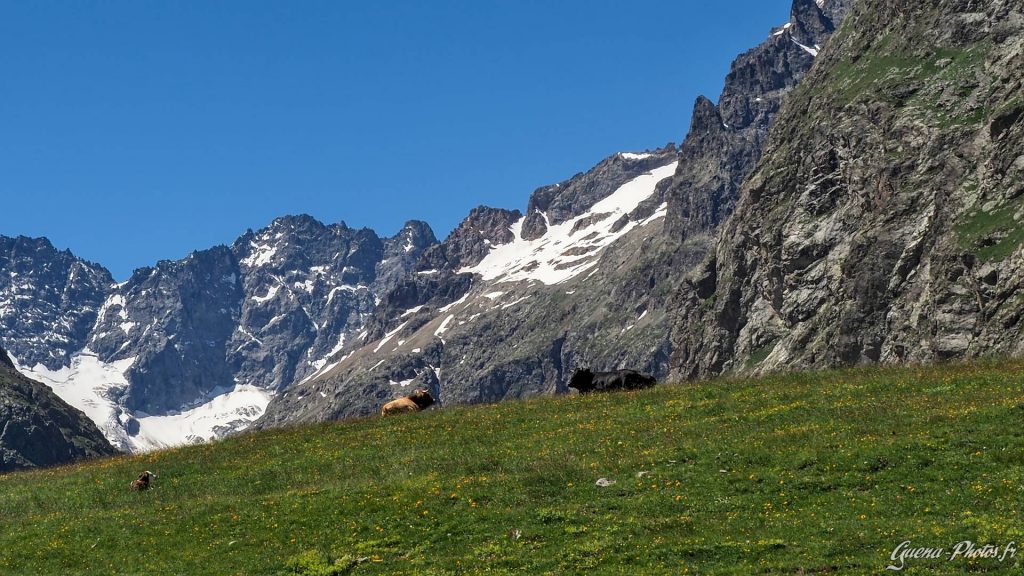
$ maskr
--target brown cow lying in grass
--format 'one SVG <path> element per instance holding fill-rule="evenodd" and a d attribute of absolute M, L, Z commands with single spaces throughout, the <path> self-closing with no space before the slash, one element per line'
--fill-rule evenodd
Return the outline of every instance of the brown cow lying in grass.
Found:
<path fill-rule="evenodd" d="M 382 407 L 381 413 L 383 416 L 409 412 L 416 412 L 421 411 L 432 405 L 435 401 L 428 391 L 420 389 L 407 396 L 387 403 Z"/>
<path fill-rule="evenodd" d="M 150 488 L 152 479 L 157 478 L 156 474 L 149 471 L 146 471 L 140 475 L 139 478 L 131 482 L 130 485 L 131 490 L 136 491 L 142 491 Z"/>
<path fill-rule="evenodd" d="M 656 385 L 656 379 L 652 376 L 632 370 L 619 370 L 608 372 L 593 372 L 588 369 L 581 369 L 574 374 L 569 384 L 569 388 L 574 388 L 582 394 L 593 392 L 603 392 L 615 390 L 635 390 L 650 387 Z"/>

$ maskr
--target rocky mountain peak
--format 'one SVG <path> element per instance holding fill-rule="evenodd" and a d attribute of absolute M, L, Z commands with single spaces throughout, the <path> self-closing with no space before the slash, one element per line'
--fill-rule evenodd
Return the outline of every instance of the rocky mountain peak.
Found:
<path fill-rule="evenodd" d="M 386 255 L 390 257 L 399 256 L 399 252 L 404 253 L 421 252 L 438 242 L 433 230 L 426 222 L 418 220 L 410 220 L 404 224 L 401 230 L 394 236 L 386 240 Z"/>
<path fill-rule="evenodd" d="M 815 2 L 825 15 L 833 24 L 837 28 L 842 21 L 844 20 L 852 5 L 852 0 L 822 0 Z"/>
<path fill-rule="evenodd" d="M 831 17 L 824 10 L 824 2 L 820 0 L 794 0 L 791 11 L 791 21 L 794 25 L 794 33 L 796 39 L 803 42 L 807 45 L 813 46 L 829 36 L 835 31 L 835 25 Z M 835 1 L 834 6 L 840 3 Z"/>
<path fill-rule="evenodd" d="M 437 246 L 438 242 L 431 227 L 425 222 L 417 220 L 409 220 L 396 235 L 385 240 L 384 258 L 376 267 L 376 278 L 374 291 L 379 299 L 384 298 L 402 281 L 406 274 L 420 263 L 424 253 Z"/>
<path fill-rule="evenodd" d="M 83 347 L 96 317 L 96 313 L 113 281 L 109 271 L 100 266 L 75 257 L 68 250 L 59 251 L 46 238 L 0 237 L 0 333 L 11 352 L 20 362 L 32 366 L 40 363 L 53 370 L 64 365 L 72 354 Z"/>
<path fill-rule="evenodd" d="M 691 119 L 690 129 L 688 133 L 689 137 L 697 137 L 708 134 L 713 131 L 719 131 L 725 128 L 717 107 L 711 100 L 704 96 L 699 96 L 695 101 Z"/>
<path fill-rule="evenodd" d="M 286 215 L 275 218 L 269 227 L 276 229 L 323 229 L 327 226 L 309 214 L 298 214 Z M 344 222 L 336 224 L 341 227 L 347 227 Z"/>
<path fill-rule="evenodd" d="M 510 210 L 485 206 L 473 208 L 470 213 L 448 237 L 440 244 L 430 247 L 416 266 L 416 271 L 425 272 L 436 270 L 457 271 L 465 267 L 473 266 L 480 262 L 489 251 L 491 246 L 509 243 L 514 237 L 511 227 L 523 217 L 519 210 Z"/>

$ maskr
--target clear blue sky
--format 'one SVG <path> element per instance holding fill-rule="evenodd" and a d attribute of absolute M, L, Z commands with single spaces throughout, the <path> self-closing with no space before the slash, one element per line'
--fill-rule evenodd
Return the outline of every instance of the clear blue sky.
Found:
<path fill-rule="evenodd" d="M 716 99 L 732 58 L 766 38 L 770 28 L 786 21 L 791 0 L 735 0 L 727 4 L 677 0 L 532 0 L 264 2 L 46 1 L 20 2 L 0 0 L 0 235 L 48 236 L 57 246 L 107 266 L 120 281 L 135 268 L 232 240 L 249 228 L 258 229 L 283 214 L 308 213 L 325 222 L 343 221 L 391 235 L 408 219 L 426 219 L 441 239 L 477 204 L 523 209 L 534 188 L 572 176 L 616 151 L 649 149 L 684 138 L 694 98 L 701 93 Z"/>

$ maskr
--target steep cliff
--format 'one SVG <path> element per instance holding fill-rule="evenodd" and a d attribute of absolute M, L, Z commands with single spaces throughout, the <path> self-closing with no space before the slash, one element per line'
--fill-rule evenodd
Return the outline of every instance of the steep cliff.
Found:
<path fill-rule="evenodd" d="M 816 67 L 784 103 L 757 168 L 745 183 L 736 210 L 722 230 L 713 253 L 674 297 L 673 371 L 680 377 L 701 377 L 729 371 L 749 372 L 881 362 L 925 361 L 1024 352 L 1021 336 L 1024 218 L 1024 12 L 1021 1 L 934 0 L 914 3 L 864 0 L 854 5 L 845 24 L 819 55 Z"/>

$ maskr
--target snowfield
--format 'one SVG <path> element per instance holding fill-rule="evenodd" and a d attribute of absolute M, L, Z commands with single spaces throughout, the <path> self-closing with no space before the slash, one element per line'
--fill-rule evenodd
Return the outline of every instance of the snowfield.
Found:
<path fill-rule="evenodd" d="M 548 226 L 547 232 L 540 238 L 533 240 L 523 240 L 522 231 L 525 216 L 510 228 L 515 237 L 512 242 L 495 246 L 478 265 L 461 269 L 460 273 L 473 273 L 481 275 L 484 280 L 496 283 L 534 280 L 549 285 L 562 283 L 594 267 L 602 250 L 635 228 L 663 216 L 666 212 L 660 208 L 649 218 L 641 222 L 631 221 L 617 230 L 612 230 L 619 219 L 635 210 L 642 202 L 652 196 L 658 183 L 675 173 L 677 162 L 673 162 L 627 182 L 609 196 L 598 202 L 586 213 L 564 222 Z"/>
<path fill-rule="evenodd" d="M 226 433 L 245 429 L 263 414 L 272 397 L 270 392 L 253 386 L 237 385 L 230 389 L 216 389 L 200 404 L 166 415 L 133 414 L 118 404 L 118 399 L 129 384 L 124 374 L 135 363 L 135 357 L 106 364 L 93 352 L 86 348 L 72 357 L 70 365 L 57 370 L 51 370 L 40 364 L 30 368 L 23 366 L 12 356 L 16 369 L 27 377 L 47 385 L 64 401 L 85 413 L 97 426 L 111 444 L 123 451 L 138 453 L 187 444 L 210 441 L 222 436 Z"/>
<path fill-rule="evenodd" d="M 272 397 L 271 393 L 255 386 L 237 385 L 231 390 L 217 389 L 211 394 L 212 398 L 203 404 L 176 414 L 152 416 L 141 413 L 136 415 L 140 428 L 139 433 L 132 440 L 135 453 L 182 445 L 211 441 L 228 433 L 245 429 L 263 414 Z"/>

